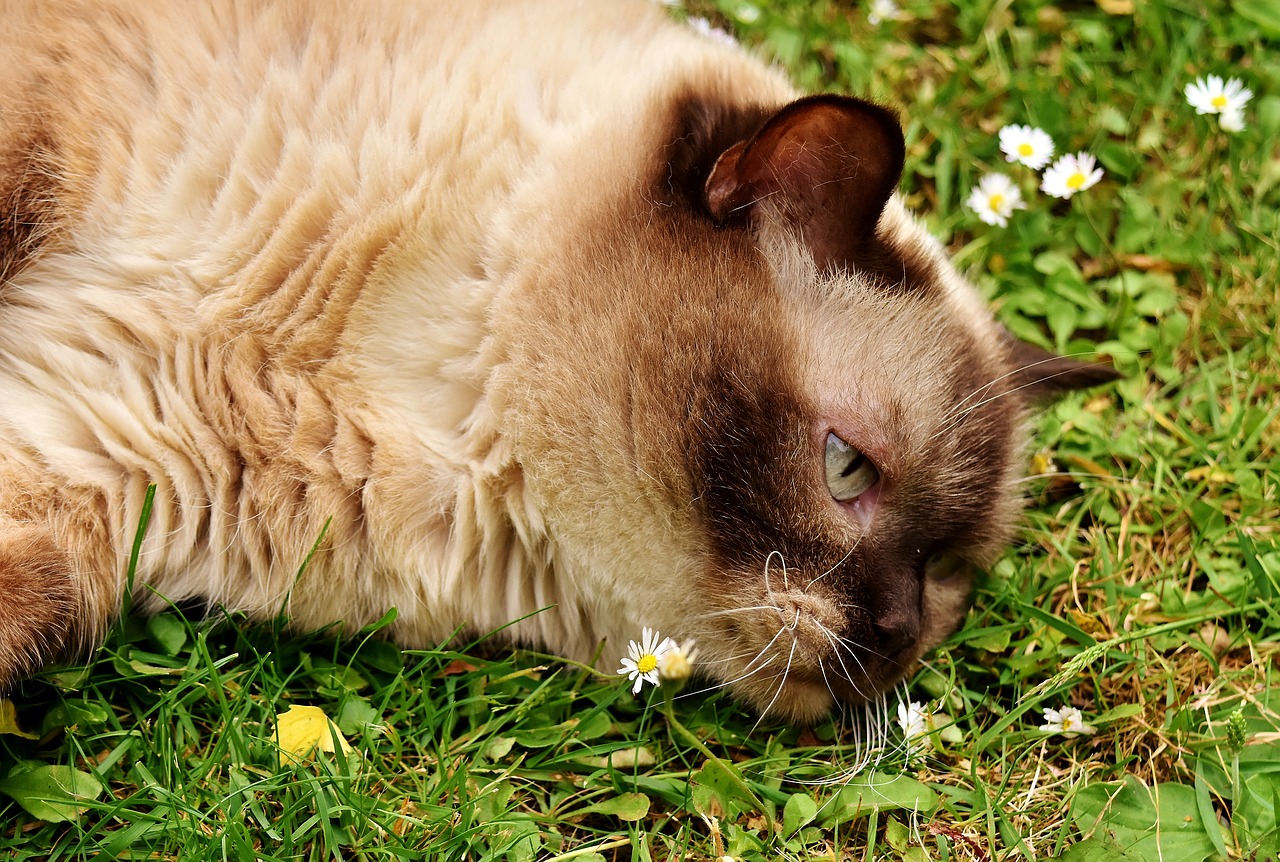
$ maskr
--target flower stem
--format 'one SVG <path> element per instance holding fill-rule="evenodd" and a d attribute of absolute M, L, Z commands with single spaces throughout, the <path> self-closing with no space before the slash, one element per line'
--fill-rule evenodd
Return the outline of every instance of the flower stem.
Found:
<path fill-rule="evenodd" d="M 728 776 L 745 797 L 749 799 L 764 816 L 769 837 L 773 837 L 775 833 L 774 819 L 762 801 L 750 787 L 734 765 L 718 757 L 695 735 L 689 730 L 675 717 L 673 705 L 673 687 L 663 686 L 664 695 L 663 710 L 669 727 L 710 761 L 716 763 Z"/>

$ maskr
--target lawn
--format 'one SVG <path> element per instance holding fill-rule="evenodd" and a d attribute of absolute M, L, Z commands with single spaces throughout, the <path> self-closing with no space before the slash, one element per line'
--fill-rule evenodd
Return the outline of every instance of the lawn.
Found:
<path fill-rule="evenodd" d="M 404 653 L 369 632 L 345 641 L 181 613 L 124 621 L 88 666 L 47 673 L 0 703 L 0 857 L 18 859 L 468 859 L 472 860 L 889 859 L 1262 860 L 1280 855 L 1280 363 L 1276 331 L 1280 292 L 1280 2 L 1132 2 L 904 2 L 901 16 L 872 24 L 865 10 L 810 0 L 701 0 L 671 13 L 705 18 L 787 67 L 804 88 L 870 95 L 901 109 L 909 145 L 903 192 L 1016 334 L 1062 352 L 1107 355 L 1126 376 L 1119 383 L 1048 406 L 1040 418 L 1020 542 L 983 576 L 965 626 L 884 703 L 805 729 L 771 723 L 694 684 L 641 691 L 554 658 L 477 645 Z M 1064 200 L 1040 192 L 1037 171 L 1004 159 L 997 134 L 1011 123 L 1045 129 L 1061 153 L 1089 152 L 1105 172 L 1098 183 Z M 1183 88 L 1208 74 L 1238 78 L 1253 92 L 1238 132 L 1189 105 Z M 984 223 L 965 200 L 986 173 L 1005 173 L 1026 200 L 1004 227 Z M 1045 709 L 1074 708 L 1094 732 L 1073 736 L 1043 729 Z M 330 750 L 290 756 L 275 741 L 308 732 Z M 919 703 L 924 735 L 905 740 L 898 703 Z"/>

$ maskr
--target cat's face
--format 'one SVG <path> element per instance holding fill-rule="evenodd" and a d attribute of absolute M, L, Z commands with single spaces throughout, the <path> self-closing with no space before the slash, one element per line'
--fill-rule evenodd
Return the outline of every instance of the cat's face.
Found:
<path fill-rule="evenodd" d="M 1025 410 L 1032 395 L 1107 380 L 1110 369 L 1073 364 L 1012 341 L 937 247 L 891 197 L 902 165 L 902 134 L 890 113 L 856 100 L 823 97 L 795 103 L 759 120 L 745 137 L 716 112 L 686 108 L 667 154 L 666 198 L 641 207 L 628 200 L 589 214 L 565 260 L 530 276 L 523 319 L 538 321 L 516 340 L 523 383 L 512 390 L 516 450 L 562 565 L 583 585 L 583 624 L 607 638 L 612 657 L 646 624 L 674 638 L 698 640 L 701 672 L 764 710 L 804 721 L 818 717 L 839 701 L 862 701 L 894 683 L 959 624 L 967 606 L 974 566 L 989 562 L 1008 540 L 1019 506 L 1015 488 L 1026 443 Z"/>

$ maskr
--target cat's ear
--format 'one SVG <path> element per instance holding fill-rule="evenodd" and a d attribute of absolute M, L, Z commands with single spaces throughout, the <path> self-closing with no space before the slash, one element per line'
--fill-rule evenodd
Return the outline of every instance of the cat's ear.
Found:
<path fill-rule="evenodd" d="M 1013 387 L 1032 400 L 1050 400 L 1071 391 L 1089 388 L 1119 379 L 1123 376 L 1110 364 L 1084 361 L 1058 355 L 1008 335 L 1007 350 L 1013 370 L 1011 377 Z"/>
<path fill-rule="evenodd" d="M 704 185 L 704 205 L 719 224 L 751 219 L 766 200 L 799 230 L 820 268 L 852 261 L 859 247 L 872 235 L 883 208 L 899 182 L 905 153 L 903 132 L 893 111 L 852 97 L 821 95 L 800 99 L 780 109 L 749 139 L 736 143 L 721 154 Z"/>

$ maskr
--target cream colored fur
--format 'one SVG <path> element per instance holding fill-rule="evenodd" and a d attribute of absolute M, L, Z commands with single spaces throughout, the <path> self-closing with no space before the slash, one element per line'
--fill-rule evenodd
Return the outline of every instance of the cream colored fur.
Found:
<path fill-rule="evenodd" d="M 115 614 L 147 484 L 158 485 L 134 590 L 150 606 L 200 595 L 264 619 L 284 610 L 301 629 L 342 621 L 349 632 L 397 608 L 393 637 L 413 647 L 514 624 L 507 634 L 583 660 L 605 638 L 608 668 L 644 624 L 675 636 L 704 634 L 709 600 L 695 587 L 704 561 L 687 514 L 669 504 L 679 479 L 655 472 L 670 460 L 661 443 L 637 441 L 618 411 L 628 363 L 578 327 L 590 325 L 592 284 L 576 271 L 577 239 L 618 216 L 609 200 L 637 183 L 659 147 L 673 98 L 694 88 L 733 103 L 780 105 L 798 95 L 782 77 L 750 56 L 669 22 L 654 4 L 614 2 L 268 2 L 260 0 L 161 3 L 5 1 L 0 65 L 16 80 L 2 122 L 19 125 L 36 105 L 63 144 L 65 228 L 0 294 L 0 493 L 14 518 L 47 523 L 75 568 L 92 641 Z M 814 396 L 874 427 L 887 405 L 848 399 L 851 379 L 859 392 L 900 391 L 904 351 L 925 364 L 948 361 L 916 299 L 876 291 L 853 273 L 821 280 L 806 253 L 780 230 L 759 234 L 778 291 L 769 313 L 791 315 Z M 909 471 L 921 440 L 944 422 L 949 404 L 926 373 L 909 383 L 911 423 L 881 429 L 888 463 Z M 994 344 L 996 329 L 973 291 L 944 263 L 948 302 L 929 314 L 963 318 L 980 339 Z M 1004 541 L 1016 507 L 1010 462 L 992 535 L 982 538 L 982 554 Z M 894 199 L 882 224 L 941 255 Z M 931 596 L 942 634 L 964 599 Z M 637 286 L 680 276 L 646 269 L 637 251 Z M 796 714 L 814 714 L 830 701 L 814 692 Z M 323 544 L 300 579 L 294 577 L 327 523 Z M 878 335 L 848 337 L 872 317 L 884 324 Z M 706 642 L 704 656 L 731 664 L 729 650 Z"/>

